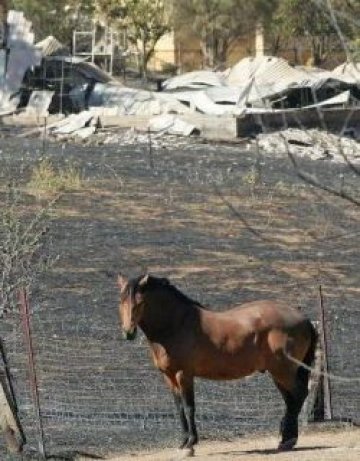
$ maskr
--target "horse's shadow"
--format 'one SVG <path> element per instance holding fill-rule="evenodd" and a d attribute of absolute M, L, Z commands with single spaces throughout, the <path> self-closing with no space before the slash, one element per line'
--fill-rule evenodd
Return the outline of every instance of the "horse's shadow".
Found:
<path fill-rule="evenodd" d="M 311 447 L 296 447 L 291 450 L 283 451 L 276 449 L 277 448 L 271 449 L 254 449 L 239 451 L 232 451 L 220 452 L 212 453 L 211 456 L 237 456 L 256 455 L 254 454 L 263 455 L 272 455 L 277 454 L 279 455 L 283 453 L 296 452 L 304 452 L 318 450 L 325 450 L 335 448 L 330 446 L 313 446 Z"/>

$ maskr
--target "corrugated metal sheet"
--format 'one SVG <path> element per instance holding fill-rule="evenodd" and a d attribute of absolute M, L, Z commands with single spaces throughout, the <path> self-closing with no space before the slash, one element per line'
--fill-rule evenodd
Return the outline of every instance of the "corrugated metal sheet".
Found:
<path fill-rule="evenodd" d="M 101 83 L 107 83 L 113 81 L 113 77 L 111 77 L 108 73 L 104 71 L 94 64 L 84 61 L 79 63 L 76 66 L 80 73 L 82 73 L 85 77 L 89 79 L 93 79 Z"/>
<path fill-rule="evenodd" d="M 345 79 L 350 83 L 360 85 L 360 62 L 345 62 L 334 69 L 333 72 L 337 77 L 342 77 L 340 78 Z"/>
<path fill-rule="evenodd" d="M 269 87 L 280 90 L 294 86 L 311 86 L 314 80 L 312 76 L 300 69 L 297 69 L 289 65 L 288 62 L 281 58 L 264 56 L 262 57 L 248 57 L 243 59 L 231 69 L 228 75 L 227 80 L 228 85 L 233 86 L 245 86 L 249 80 L 254 80 L 259 87 Z"/>
<path fill-rule="evenodd" d="M 222 75 L 212 71 L 193 71 L 171 78 L 167 80 L 163 83 L 163 89 L 166 90 L 189 89 L 203 89 L 207 87 L 216 87 L 224 85 Z"/>
<path fill-rule="evenodd" d="M 104 71 L 94 64 L 83 60 L 79 58 L 70 56 L 69 57 L 65 56 L 50 56 L 47 61 L 50 65 L 52 61 L 57 62 L 62 62 L 62 61 L 71 66 L 75 66 L 73 67 L 88 80 L 93 80 L 100 83 L 108 83 L 114 80 L 109 74 Z"/>
<path fill-rule="evenodd" d="M 354 80 L 350 81 L 349 77 L 345 77 L 339 73 L 331 72 L 319 69 L 310 69 L 293 67 L 285 60 L 281 58 L 264 56 L 262 57 L 251 57 L 245 58 L 237 64 L 228 72 L 227 81 L 229 86 L 245 87 L 249 81 L 253 82 L 249 97 L 250 101 L 256 99 L 263 99 L 271 96 L 280 95 L 287 92 L 291 88 L 319 88 L 325 84 L 333 85 L 346 84 L 353 84 Z"/>
<path fill-rule="evenodd" d="M 103 84 L 97 83 L 89 99 L 89 107 L 114 108 L 116 115 L 156 115 L 166 113 L 173 113 L 182 114 L 190 111 L 187 107 L 176 100 L 171 94 L 157 93 L 131 88 L 124 87 L 114 84 Z"/>
<path fill-rule="evenodd" d="M 69 56 L 70 52 L 68 48 L 59 41 L 53 36 L 49 36 L 43 40 L 39 42 L 35 45 L 37 49 L 39 49 L 44 57 L 53 56 Z"/>

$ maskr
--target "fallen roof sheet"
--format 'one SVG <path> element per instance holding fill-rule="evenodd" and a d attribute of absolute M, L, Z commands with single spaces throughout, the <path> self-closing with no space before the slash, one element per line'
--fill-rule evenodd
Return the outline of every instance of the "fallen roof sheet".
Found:
<path fill-rule="evenodd" d="M 210 71 L 193 71 L 169 79 L 162 83 L 162 88 L 165 90 L 189 89 L 204 89 L 204 87 L 221 86 L 225 84 L 224 80 L 221 74 Z"/>
<path fill-rule="evenodd" d="M 275 109 L 271 107 L 248 107 L 242 112 L 245 114 L 252 114 L 256 115 L 267 114 L 284 114 L 297 112 L 301 112 L 308 109 L 318 108 L 322 107 L 339 106 L 347 106 L 351 99 L 351 95 L 349 89 L 331 98 L 326 99 L 310 105 L 294 108 L 281 108 Z"/>
<path fill-rule="evenodd" d="M 168 94 L 158 93 L 125 87 L 113 84 L 96 84 L 89 100 L 89 105 L 93 107 L 114 108 L 114 114 L 119 115 L 157 115 L 170 112 L 180 114 L 190 111 L 187 107 Z"/>
<path fill-rule="evenodd" d="M 260 57 L 248 57 L 243 59 L 230 69 L 227 79 L 228 85 L 235 86 L 244 86 L 250 80 L 254 79 L 261 87 L 266 85 L 274 87 L 278 86 L 281 87 L 301 84 L 304 85 L 308 85 L 312 83 L 312 79 L 308 73 L 290 66 L 288 62 L 281 58 L 269 56 L 264 56 Z"/>
<path fill-rule="evenodd" d="M 200 130 L 194 125 L 189 123 L 174 115 L 170 114 L 165 114 L 154 117 L 150 120 L 148 127 L 151 132 L 158 132 L 178 135 L 189 136 L 192 134 L 199 134 Z"/>
<path fill-rule="evenodd" d="M 229 91 L 221 93 L 222 87 L 218 89 L 221 91 L 212 93 L 207 90 L 203 91 L 198 90 L 196 91 L 187 91 L 171 93 L 168 95 L 171 97 L 189 105 L 192 111 L 196 110 L 204 114 L 217 116 L 228 115 L 238 115 L 242 112 L 237 105 L 239 98 L 239 92 L 236 88 L 232 89 L 228 88 Z M 214 88 L 216 91 L 218 88 Z"/>
<path fill-rule="evenodd" d="M 350 83 L 360 85 L 360 62 L 345 62 L 334 69 L 333 72 L 334 75 L 343 79 L 344 79 Z"/>
<path fill-rule="evenodd" d="M 322 86 L 325 84 L 328 86 L 339 86 L 339 84 L 352 85 L 357 82 L 347 74 L 339 72 L 332 71 L 319 68 L 308 67 L 304 66 L 305 67 L 298 67 L 308 74 L 313 80 L 312 88 L 317 88 Z"/>
<path fill-rule="evenodd" d="M 350 90 L 347 90 L 331 98 L 326 99 L 315 104 L 304 106 L 301 108 L 304 109 L 317 107 L 328 106 L 338 106 L 338 105 L 342 106 L 346 105 L 350 102 L 351 98 Z"/>
<path fill-rule="evenodd" d="M 243 59 L 233 67 L 221 74 L 208 71 L 190 72 L 168 80 L 163 85 L 164 93 L 170 94 L 178 100 L 203 113 L 219 116 L 225 114 L 239 115 L 250 104 L 255 107 L 270 107 L 269 98 L 285 96 L 292 88 L 309 88 L 316 89 L 326 84 L 330 87 L 345 89 L 349 83 L 349 79 L 337 75 L 332 72 L 319 69 L 295 68 L 282 58 L 262 56 L 264 57 L 248 57 Z"/>
<path fill-rule="evenodd" d="M 83 60 L 79 58 L 71 56 L 52 56 L 48 58 L 48 62 L 54 61 L 55 62 L 64 62 L 75 67 L 87 80 L 93 80 L 100 83 L 108 83 L 114 81 L 113 77 L 111 77 L 108 73 L 104 71 L 94 64 Z"/>
<path fill-rule="evenodd" d="M 50 132 L 54 134 L 60 134 L 62 135 L 67 134 L 71 134 L 90 126 L 94 126 L 97 124 L 92 122 L 96 119 L 97 121 L 98 115 L 96 111 L 84 111 L 78 114 L 72 114 L 59 122 L 55 124 L 51 127 L 48 127 Z"/>
<path fill-rule="evenodd" d="M 226 80 L 229 86 L 234 86 L 245 87 L 251 80 L 253 83 L 249 93 L 249 101 L 255 100 L 259 100 L 273 96 L 282 94 L 292 88 L 318 88 L 322 86 L 326 83 L 333 86 L 337 86 L 341 83 L 347 84 L 351 83 L 348 79 L 332 72 L 318 69 L 307 69 L 304 67 L 293 67 L 285 60 L 281 58 L 268 56 L 260 57 L 248 57 L 243 59 L 233 67 L 228 74 Z"/>

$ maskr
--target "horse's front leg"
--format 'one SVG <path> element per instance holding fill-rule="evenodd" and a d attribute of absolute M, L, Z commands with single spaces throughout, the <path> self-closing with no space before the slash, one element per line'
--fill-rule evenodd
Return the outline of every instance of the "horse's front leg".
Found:
<path fill-rule="evenodd" d="M 192 376 L 188 376 L 183 372 L 177 372 L 176 378 L 182 401 L 184 411 L 187 422 L 188 428 L 188 438 L 184 448 L 187 448 L 193 450 L 193 446 L 198 442 L 198 437 L 195 420 L 195 411 L 194 388 L 194 380 Z"/>
<path fill-rule="evenodd" d="M 182 449 L 186 447 L 188 442 L 189 436 L 189 427 L 184 408 L 182 395 L 181 395 L 179 387 L 178 387 L 175 375 L 165 375 L 165 381 L 169 387 L 172 393 L 177 410 L 179 415 L 181 427 L 181 443 L 179 448 Z"/>
<path fill-rule="evenodd" d="M 181 449 L 185 448 L 187 446 L 189 438 L 189 427 L 185 413 L 183 402 L 181 395 L 176 391 L 173 393 L 175 404 L 179 414 L 182 432 L 182 436 L 181 443 L 179 447 Z"/>
<path fill-rule="evenodd" d="M 198 442 L 198 437 L 195 420 L 194 384 L 192 376 L 186 376 L 182 370 L 173 375 L 165 374 L 165 380 L 172 392 L 177 409 L 179 414 L 182 432 L 182 440 L 180 448 L 190 450 L 188 454 L 193 455 L 193 446 Z"/>

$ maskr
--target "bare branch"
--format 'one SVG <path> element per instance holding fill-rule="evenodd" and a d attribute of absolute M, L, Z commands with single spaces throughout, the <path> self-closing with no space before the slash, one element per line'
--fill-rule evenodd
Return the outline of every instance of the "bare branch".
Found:
<path fill-rule="evenodd" d="M 342 189 L 340 191 L 330 187 L 325 184 L 319 182 L 316 177 L 302 170 L 299 165 L 295 157 L 290 151 L 287 140 L 284 136 L 280 134 L 284 141 L 287 154 L 293 166 L 298 177 L 305 181 L 307 183 L 317 188 L 325 191 L 333 195 L 341 198 L 357 206 L 360 206 L 360 201 L 355 198 Z"/>

